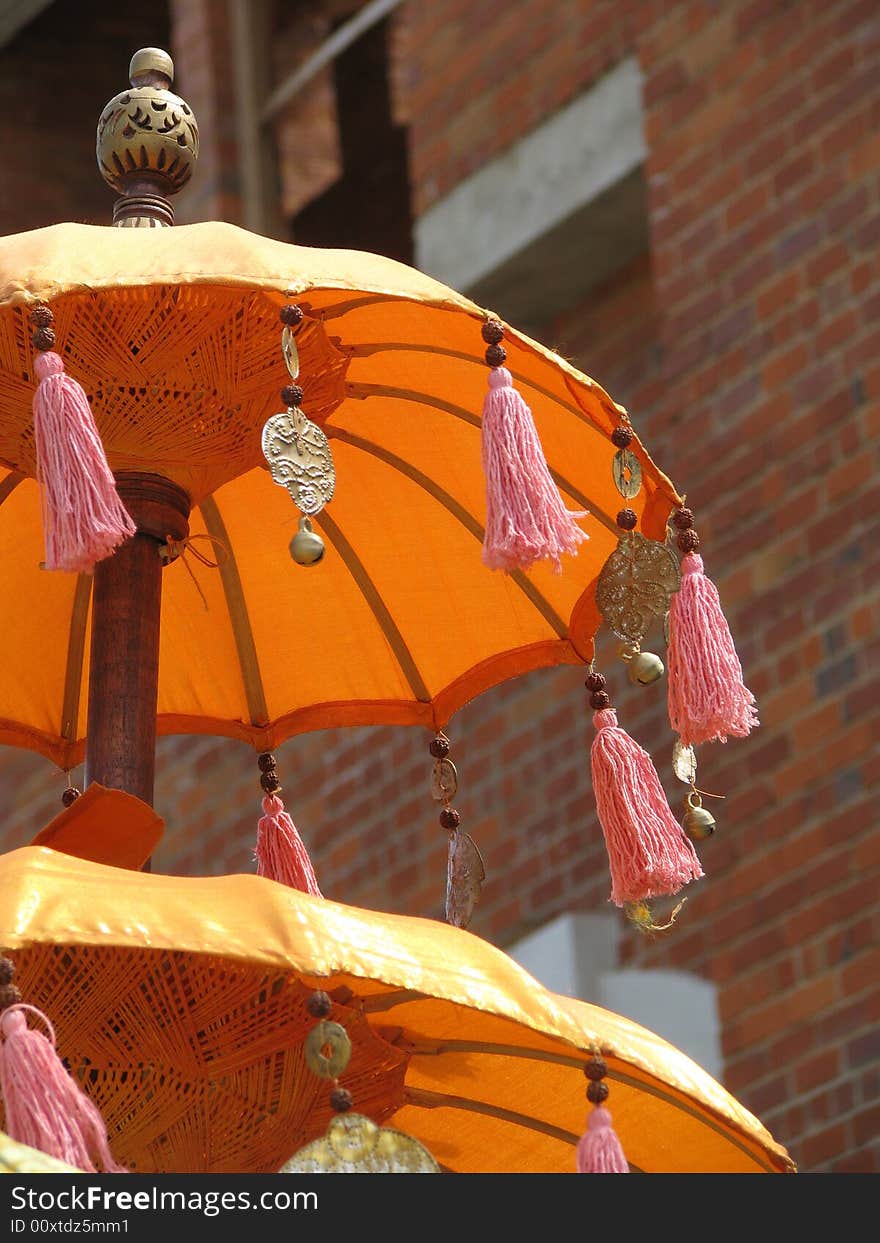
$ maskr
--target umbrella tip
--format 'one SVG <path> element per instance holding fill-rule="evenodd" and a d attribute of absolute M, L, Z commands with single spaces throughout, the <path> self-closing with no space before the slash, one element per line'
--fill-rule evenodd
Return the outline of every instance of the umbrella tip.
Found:
<path fill-rule="evenodd" d="M 190 179 L 198 156 L 199 142 L 198 126 L 190 106 L 170 89 L 174 79 L 174 66 L 171 56 L 161 48 L 147 47 L 134 52 L 129 65 L 130 87 L 116 95 L 105 107 L 98 121 L 96 151 L 98 166 L 104 180 L 120 196 L 114 205 L 113 224 L 120 227 L 153 228 L 174 225 L 174 212 L 170 200 Z"/>

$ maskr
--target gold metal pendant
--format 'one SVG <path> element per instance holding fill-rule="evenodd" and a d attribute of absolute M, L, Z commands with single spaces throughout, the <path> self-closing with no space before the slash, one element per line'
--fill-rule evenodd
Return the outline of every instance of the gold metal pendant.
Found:
<path fill-rule="evenodd" d="M 270 417 L 264 426 L 262 436 L 262 448 L 275 483 L 287 488 L 295 505 L 306 515 L 316 515 L 331 500 L 335 489 L 335 470 L 329 442 L 322 429 L 308 419 L 300 408 L 296 407 Z"/>
<path fill-rule="evenodd" d="M 435 761 L 431 776 L 431 796 L 436 801 L 448 804 L 454 798 L 458 788 L 457 771 L 453 762 L 447 758 L 440 758 Z"/>
<path fill-rule="evenodd" d="M 304 1044 L 304 1056 L 306 1064 L 313 1073 L 325 1079 L 337 1079 L 347 1068 L 351 1055 L 351 1041 L 344 1027 L 334 1022 L 322 1020 L 309 1033 Z"/>
<path fill-rule="evenodd" d="M 673 772 L 678 779 L 688 785 L 693 786 L 696 780 L 697 768 L 696 754 L 693 746 L 685 745 L 679 737 L 673 746 L 672 759 Z"/>
<path fill-rule="evenodd" d="M 298 379 L 300 368 L 298 348 L 294 334 L 289 326 L 285 326 L 282 332 L 281 347 L 283 358 L 289 374 L 293 382 Z"/>
<path fill-rule="evenodd" d="M 618 637 L 637 646 L 654 618 L 667 612 L 671 595 L 679 589 L 681 576 L 677 558 L 665 544 L 647 538 L 639 532 L 631 531 L 622 536 L 615 551 L 609 556 L 599 576 L 596 589 L 596 603 L 603 620 Z"/>
<path fill-rule="evenodd" d="M 638 495 L 642 482 L 642 470 L 637 457 L 628 449 L 621 449 L 615 454 L 612 464 L 612 471 L 614 482 L 621 496 L 627 499 L 631 499 Z"/>
<path fill-rule="evenodd" d="M 446 905 L 446 922 L 463 929 L 468 926 L 485 880 L 485 869 L 479 849 L 469 835 L 456 831 L 450 835 L 448 851 Z"/>
<path fill-rule="evenodd" d="M 440 1173 L 440 1167 L 428 1150 L 411 1136 L 389 1128 L 381 1128 L 367 1117 L 354 1113 L 345 1113 L 332 1118 L 325 1136 L 304 1146 L 282 1166 L 280 1173 Z"/>

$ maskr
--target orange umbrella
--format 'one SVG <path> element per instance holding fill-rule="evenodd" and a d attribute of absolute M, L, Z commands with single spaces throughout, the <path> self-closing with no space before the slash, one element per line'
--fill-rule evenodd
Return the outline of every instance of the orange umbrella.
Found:
<path fill-rule="evenodd" d="M 267 750 L 297 732 L 346 724 L 387 723 L 442 727 L 460 705 L 500 681 L 538 667 L 589 660 L 599 619 L 594 600 L 596 579 L 620 535 L 613 518 L 623 502 L 612 480 L 613 432 L 622 412 L 601 387 L 546 348 L 509 328 L 507 364 L 534 414 L 547 458 L 568 507 L 590 511 L 580 524 L 590 537 L 557 575 L 547 564 L 509 575 L 489 572 L 480 561 L 486 497 L 480 457 L 480 414 L 488 377 L 480 331 L 486 312 L 444 285 L 394 261 L 367 254 L 293 247 L 220 223 L 140 230 L 67 224 L 0 239 L 0 518 L 6 553 L 0 644 L 17 658 L 8 665 L 0 705 L 0 742 L 39 750 L 66 769 L 82 759 L 86 725 L 91 579 L 44 572 L 31 406 L 36 383 L 28 308 L 41 299 L 51 305 L 67 368 L 86 388 L 113 471 L 158 473 L 183 488 L 192 503 L 192 549 L 164 571 L 157 719 L 159 733 L 221 733 Z M 288 378 L 279 348 L 278 307 L 293 298 L 307 311 L 298 339 L 305 411 L 329 436 L 338 473 L 334 499 L 313 521 L 329 550 L 316 571 L 293 565 L 287 548 L 299 517 L 286 492 L 272 484 L 259 444 L 262 425 L 283 406 L 278 393 Z M 644 486 L 629 503 L 646 535 L 661 538 L 677 493 L 636 441 Z M 210 570 L 194 557 L 199 550 L 221 564 Z"/>
<path fill-rule="evenodd" d="M 0 928 L 25 1000 L 50 1012 L 62 1053 L 104 1113 L 115 1160 L 141 1172 L 271 1172 L 324 1130 L 331 1116 L 326 1085 L 306 1070 L 301 1043 L 313 1024 L 304 1004 L 314 988 L 326 989 L 334 1000 L 331 1018 L 345 1026 L 353 1043 L 352 1059 L 341 1080 L 361 1113 L 419 1139 L 445 1168 L 461 1172 L 574 1172 L 575 1148 L 586 1119 L 584 1062 L 597 1045 L 607 1062 L 613 1120 L 632 1169 L 659 1172 L 786 1172 L 794 1168 L 790 1158 L 752 1115 L 684 1054 L 637 1025 L 594 1006 L 551 994 L 498 949 L 465 931 L 435 921 L 373 913 L 312 897 L 258 877 L 183 878 L 155 876 L 71 859 L 44 848 L 25 847 L 0 858 Z"/>
<path fill-rule="evenodd" d="M 494 575 L 481 562 L 486 496 L 481 458 L 485 310 L 418 272 L 377 256 L 296 248 L 217 223 L 173 229 L 62 225 L 0 240 L 0 529 L 6 554 L 0 640 L 9 658 L 0 703 L 0 743 L 34 748 L 67 769 L 88 752 L 93 778 L 150 800 L 155 732 L 226 734 L 267 750 L 296 732 L 353 723 L 420 724 L 438 731 L 465 701 L 505 679 L 538 667 L 589 661 L 599 620 L 596 586 L 621 533 L 614 517 L 626 495 L 632 556 L 663 536 L 678 494 L 635 439 L 623 489 L 612 436 L 625 414 L 600 387 L 550 350 L 508 328 L 506 364 L 530 409 L 563 504 L 581 512 L 588 541 L 558 575 L 546 566 Z M 570 1170 L 584 1122 L 583 1059 L 597 1045 L 607 1060 L 617 1127 L 634 1169 L 786 1171 L 792 1162 L 752 1116 L 683 1055 L 624 1019 L 548 993 L 497 950 L 453 927 L 346 908 L 255 878 L 170 879 L 92 862 L 95 856 L 132 866 L 161 828 L 136 805 L 120 809 L 140 830 L 124 852 L 111 839 L 83 850 L 83 816 L 50 826 L 45 839 L 82 859 L 34 846 L 0 858 L 0 939 L 15 956 L 26 1001 L 50 1011 L 62 1052 L 107 1119 L 117 1159 L 138 1170 L 273 1170 L 324 1129 L 330 1108 L 303 1065 L 304 997 L 321 983 L 355 1045 L 345 1080 L 362 1112 L 422 1140 L 448 1170 Z M 36 349 L 52 383 L 62 368 L 83 387 L 137 533 L 87 575 L 45 574 L 33 422 Z M 132 87 L 105 108 L 98 139 L 106 176 L 123 191 L 118 223 L 162 225 L 174 215 L 153 191 L 174 192 L 186 179 L 198 142 L 189 108 L 168 93 L 170 60 L 150 52 L 135 55 Z M 319 570 L 302 570 L 287 555 L 298 514 L 268 473 L 260 437 L 287 377 L 278 344 L 278 308 L 294 300 L 305 314 L 296 339 L 307 415 L 330 439 L 337 473 L 333 503 L 312 519 L 328 549 Z M 41 302 L 49 308 L 32 341 L 28 312 Z M 95 790 L 89 816 L 103 818 L 107 793 Z M 157 546 L 167 539 L 170 565 L 160 573 Z M 610 765 L 613 712 L 602 721 Z"/>

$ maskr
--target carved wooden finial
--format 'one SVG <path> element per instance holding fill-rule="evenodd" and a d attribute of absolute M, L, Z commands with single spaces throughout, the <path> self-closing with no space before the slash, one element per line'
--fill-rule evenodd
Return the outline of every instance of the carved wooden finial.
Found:
<path fill-rule="evenodd" d="M 188 104 L 170 90 L 174 74 L 173 61 L 166 51 L 156 48 L 142 48 L 133 55 L 129 69 L 131 87 L 113 98 L 105 107 L 98 122 L 96 151 L 99 168 L 104 179 L 120 196 L 114 207 L 114 224 L 121 227 L 163 227 L 173 225 L 175 216 L 169 198 L 183 187 L 190 178 L 198 155 L 199 138 L 196 120 Z"/>

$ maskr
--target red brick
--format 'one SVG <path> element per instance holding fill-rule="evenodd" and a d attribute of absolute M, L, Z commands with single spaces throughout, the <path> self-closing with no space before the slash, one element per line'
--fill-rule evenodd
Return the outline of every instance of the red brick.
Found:
<path fill-rule="evenodd" d="M 812 1056 L 799 1063 L 795 1068 L 794 1077 L 795 1087 L 799 1093 L 808 1093 L 817 1087 L 834 1079 L 839 1071 L 839 1055 L 836 1049 L 828 1049 Z"/>
<path fill-rule="evenodd" d="M 838 1157 L 846 1145 L 846 1130 L 844 1124 L 837 1123 L 807 1137 L 802 1144 L 803 1162 L 805 1173 L 825 1162 Z"/>

